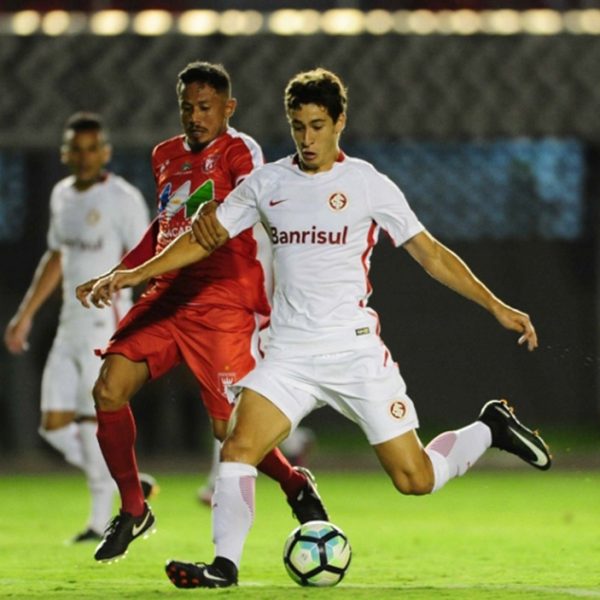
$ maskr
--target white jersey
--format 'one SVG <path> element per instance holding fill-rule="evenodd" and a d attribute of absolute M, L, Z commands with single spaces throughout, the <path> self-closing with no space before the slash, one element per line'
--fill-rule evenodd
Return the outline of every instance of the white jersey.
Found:
<path fill-rule="evenodd" d="M 149 211 L 141 193 L 124 179 L 114 174 L 108 174 L 104 180 L 83 191 L 74 188 L 74 177 L 70 176 L 58 182 L 53 189 L 50 201 L 50 224 L 47 239 L 50 250 L 61 252 L 63 300 L 59 325 L 59 335 L 71 333 L 76 336 L 88 335 L 89 328 L 105 329 L 106 339 L 113 333 L 118 321 L 131 305 L 131 290 L 121 291 L 113 304 L 113 309 L 84 309 L 75 297 L 75 289 L 77 285 L 107 271 L 119 263 L 124 253 L 136 244 L 145 232 L 149 221 Z"/>
<path fill-rule="evenodd" d="M 397 186 L 367 162 L 342 155 L 329 171 L 311 175 L 301 171 L 291 156 L 257 169 L 239 186 L 231 192 L 217 210 L 217 217 L 232 237 L 261 220 L 271 234 L 275 286 L 273 298 L 268 355 L 310 355 L 341 351 L 380 344 L 378 317 L 368 305 L 371 288 L 368 277 L 371 254 L 381 228 L 387 232 L 395 245 L 399 246 L 424 229 Z"/>

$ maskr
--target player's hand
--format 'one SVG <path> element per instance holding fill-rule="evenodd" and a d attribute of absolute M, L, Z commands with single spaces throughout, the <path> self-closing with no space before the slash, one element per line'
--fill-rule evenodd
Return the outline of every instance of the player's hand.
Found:
<path fill-rule="evenodd" d="M 528 314 L 506 305 L 501 305 L 493 312 L 498 321 L 506 328 L 517 332 L 521 334 L 518 340 L 518 344 L 522 345 L 526 343 L 529 351 L 535 350 L 538 346 L 538 341 L 537 334 Z"/>
<path fill-rule="evenodd" d="M 4 335 L 4 342 L 8 350 L 13 354 L 19 355 L 25 352 L 29 349 L 28 338 L 32 323 L 32 319 L 25 317 L 18 317 L 16 316 L 11 319 L 6 328 Z"/>
<path fill-rule="evenodd" d="M 121 289 L 135 286 L 142 282 L 143 278 L 139 275 L 136 269 L 131 270 L 115 271 L 113 273 L 97 280 L 92 289 L 89 299 L 96 307 L 101 308 L 107 306 L 111 306 L 113 294 Z"/>
<path fill-rule="evenodd" d="M 216 216 L 217 203 L 213 201 L 204 205 L 196 214 L 192 221 L 192 232 L 197 242 L 210 253 L 224 243 L 227 239 L 227 233 L 220 224 Z"/>
<path fill-rule="evenodd" d="M 75 293 L 77 298 L 82 305 L 86 308 L 90 308 L 90 305 L 88 301 L 88 297 L 99 278 L 93 278 L 88 281 L 77 286 Z"/>

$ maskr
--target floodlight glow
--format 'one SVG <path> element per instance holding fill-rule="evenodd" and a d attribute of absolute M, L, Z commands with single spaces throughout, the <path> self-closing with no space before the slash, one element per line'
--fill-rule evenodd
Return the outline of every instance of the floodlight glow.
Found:
<path fill-rule="evenodd" d="M 292 35 L 297 34 L 301 31 L 303 19 L 300 11 L 293 9 L 280 9 L 270 14 L 268 24 L 270 31 L 278 35 Z"/>
<path fill-rule="evenodd" d="M 478 12 L 466 9 L 461 9 L 463 10 L 452 11 L 450 18 L 452 32 L 460 35 L 472 35 L 479 32 L 482 26 L 482 19 Z"/>
<path fill-rule="evenodd" d="M 407 24 L 410 32 L 420 35 L 427 35 L 435 32 L 438 27 L 438 20 L 436 15 L 432 11 L 421 9 L 415 11 L 411 11 L 408 15 Z"/>
<path fill-rule="evenodd" d="M 581 11 L 581 23 L 582 31 L 586 34 L 600 34 L 600 10 L 596 9 L 589 9 Z"/>
<path fill-rule="evenodd" d="M 68 12 L 61 10 L 54 10 L 45 14 L 42 20 L 42 30 L 46 35 L 53 36 L 58 36 L 66 33 L 69 28 L 71 18 Z"/>
<path fill-rule="evenodd" d="M 554 35 L 561 32 L 563 28 L 562 16 L 557 12 L 553 10 L 544 9 L 542 10 L 529 10 L 522 13 L 522 21 L 524 32 L 539 35 Z"/>
<path fill-rule="evenodd" d="M 487 33 L 501 35 L 512 35 L 520 33 L 522 29 L 520 15 L 518 11 L 506 9 L 491 11 L 484 11 L 483 15 L 484 25 L 483 29 Z"/>
<path fill-rule="evenodd" d="M 373 35 L 383 35 L 389 33 L 394 28 L 394 18 L 387 10 L 372 10 L 366 13 L 364 23 L 366 32 Z"/>
<path fill-rule="evenodd" d="M 364 32 L 364 14 L 360 10 L 352 9 L 333 9 L 323 12 L 321 20 L 321 26 L 324 33 L 332 35 L 356 35 Z"/>
<path fill-rule="evenodd" d="M 393 32 L 400 34 L 407 34 L 411 33 L 409 22 L 410 11 L 406 10 L 400 10 L 393 13 Z"/>
<path fill-rule="evenodd" d="M 179 18 L 178 23 L 178 28 L 180 32 L 186 35 L 211 35 L 217 33 L 219 25 L 219 13 L 211 10 L 190 10 L 182 13 Z"/>
<path fill-rule="evenodd" d="M 24 36 L 33 34 L 39 27 L 41 22 L 41 16 L 37 11 L 31 10 L 23 10 L 25 11 L 20 11 L 14 14 L 12 18 L 12 29 L 15 34 Z"/>
<path fill-rule="evenodd" d="M 301 35 L 312 35 L 318 33 L 320 30 L 321 17 L 320 13 L 316 10 L 310 9 L 304 9 L 300 11 L 299 10 L 301 18 L 301 29 L 297 32 Z"/>
<path fill-rule="evenodd" d="M 222 33 L 229 36 L 244 35 L 252 35 L 257 33 L 262 28 L 263 18 L 259 12 L 255 11 L 226 10 L 221 15 L 220 24 L 219 28 Z"/>
<path fill-rule="evenodd" d="M 172 26 L 173 18 L 169 12 L 164 10 L 145 10 L 140 12 L 134 17 L 133 24 L 134 31 L 139 35 L 152 36 L 156 36 L 164 34 L 168 32 Z"/>
<path fill-rule="evenodd" d="M 103 36 L 113 36 L 121 34 L 125 32 L 129 24 L 129 16 L 125 11 L 117 10 L 103 10 L 90 15 L 89 28 L 92 33 Z"/>

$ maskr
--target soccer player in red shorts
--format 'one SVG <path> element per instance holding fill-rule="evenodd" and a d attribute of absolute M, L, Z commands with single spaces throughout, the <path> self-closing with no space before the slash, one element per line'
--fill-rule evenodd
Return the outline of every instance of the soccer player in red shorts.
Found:
<path fill-rule="evenodd" d="M 258 344 L 259 324 L 267 321 L 270 309 L 265 287 L 265 274 L 257 256 L 257 232 L 248 229 L 205 261 L 155 279 L 121 322 L 102 355 L 104 359 L 94 390 L 98 422 L 98 440 L 111 473 L 118 486 L 122 504 L 119 514 L 113 518 L 95 552 L 96 561 L 112 561 L 123 556 L 132 540 L 153 530 L 155 518 L 142 493 L 134 448 L 136 429 L 129 401 L 147 380 L 161 376 L 183 360 L 200 383 L 203 401 L 210 416 L 214 435 L 218 440 L 224 440 L 232 407 L 225 394 L 226 387 L 252 370 L 259 355 Z M 158 197 L 158 216 L 139 244 L 125 256 L 115 269 L 135 267 L 163 249 L 189 227 L 197 208 L 206 201 L 222 199 L 263 161 L 261 149 L 252 138 L 231 128 L 228 123 L 236 108 L 229 76 L 222 66 L 204 62 L 192 62 L 179 74 L 176 88 L 184 134 L 168 139 L 153 149 L 152 162 Z M 317 519 L 327 520 L 327 514 L 318 494 L 311 474 L 305 469 L 293 467 L 276 448 L 265 456 L 258 469 L 279 482 L 299 522 Z M 84 306 L 89 306 L 86 299 L 97 278 L 78 286 L 77 295 Z"/>

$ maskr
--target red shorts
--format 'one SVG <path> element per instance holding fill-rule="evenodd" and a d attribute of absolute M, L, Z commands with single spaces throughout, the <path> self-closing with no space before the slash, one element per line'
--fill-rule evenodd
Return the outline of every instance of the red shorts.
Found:
<path fill-rule="evenodd" d="M 150 294 L 139 299 L 121 321 L 105 350 L 101 352 L 102 358 L 108 354 L 120 354 L 135 362 L 146 361 L 152 379 L 160 377 L 181 362 L 185 363 L 194 374 L 200 385 L 203 402 L 210 416 L 215 419 L 228 420 L 233 408 L 227 399 L 225 388 L 253 370 L 259 355 L 258 320 L 254 313 L 237 308 L 197 305 L 193 306 L 185 305 L 174 306 L 156 301 L 156 296 Z"/>

